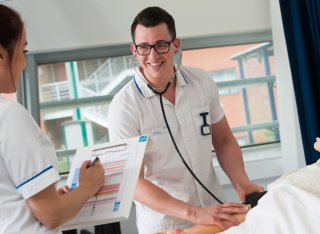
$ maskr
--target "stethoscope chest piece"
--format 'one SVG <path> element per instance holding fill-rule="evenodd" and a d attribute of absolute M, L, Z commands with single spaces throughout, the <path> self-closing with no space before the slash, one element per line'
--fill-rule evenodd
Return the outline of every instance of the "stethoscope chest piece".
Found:
<path fill-rule="evenodd" d="M 203 125 L 202 123 L 200 130 L 201 128 L 201 133 L 203 136 L 210 135 L 211 133 L 211 126 L 207 123 L 206 118 L 206 116 L 210 113 L 208 112 L 203 112 L 199 114 L 201 115 L 199 116 L 202 116 L 203 120 Z"/>

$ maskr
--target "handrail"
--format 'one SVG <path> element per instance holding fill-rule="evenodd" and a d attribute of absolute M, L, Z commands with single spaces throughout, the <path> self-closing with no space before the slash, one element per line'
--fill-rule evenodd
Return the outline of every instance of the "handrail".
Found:
<path fill-rule="evenodd" d="M 242 132 L 252 130 L 256 130 L 270 128 L 279 127 L 279 121 L 273 121 L 271 122 L 262 123 L 256 124 L 252 124 L 236 127 L 231 128 L 232 132 Z"/>
<path fill-rule="evenodd" d="M 276 81 L 275 76 L 265 76 L 261 77 L 256 77 L 244 79 L 231 80 L 229 81 L 216 82 L 218 88 L 226 88 L 235 87 L 239 88 L 240 87 L 244 87 L 260 85 L 266 83 L 270 83 L 272 84 Z"/>
<path fill-rule="evenodd" d="M 95 105 L 99 105 L 106 104 L 110 103 L 114 95 L 104 95 L 102 96 L 98 96 L 82 98 L 65 100 L 59 102 L 55 101 L 50 102 L 40 103 L 40 110 L 44 112 L 58 111 L 77 108 L 90 106 Z"/>

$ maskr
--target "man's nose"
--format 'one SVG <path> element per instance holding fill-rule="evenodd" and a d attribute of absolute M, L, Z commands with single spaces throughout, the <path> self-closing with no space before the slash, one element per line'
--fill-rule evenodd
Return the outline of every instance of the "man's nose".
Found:
<path fill-rule="evenodd" d="M 159 55 L 156 50 L 155 47 L 152 47 L 150 52 L 149 56 L 159 57 Z"/>

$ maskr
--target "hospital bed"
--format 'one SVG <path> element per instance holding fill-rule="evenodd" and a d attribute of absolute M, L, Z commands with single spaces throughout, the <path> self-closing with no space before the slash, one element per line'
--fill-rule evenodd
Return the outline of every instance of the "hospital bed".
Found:
<path fill-rule="evenodd" d="M 239 225 L 222 232 L 220 228 L 216 226 L 208 226 L 198 225 L 187 230 L 181 231 L 181 234 L 214 234 L 218 233 L 229 234 L 316 234 L 320 233 L 320 160 L 314 164 L 310 165 L 296 171 L 284 175 L 272 183 L 268 187 L 268 193 L 259 200 L 258 205 L 250 210 L 245 217 L 238 216 L 239 219 L 246 219 Z"/>

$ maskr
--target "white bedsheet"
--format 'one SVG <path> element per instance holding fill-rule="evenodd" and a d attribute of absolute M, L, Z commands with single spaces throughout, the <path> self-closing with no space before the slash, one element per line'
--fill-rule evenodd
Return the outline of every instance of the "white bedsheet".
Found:
<path fill-rule="evenodd" d="M 236 227 L 233 227 L 222 233 L 225 234 L 301 234 L 320 234 L 320 198 L 297 187 L 287 184 L 278 184 L 268 191 L 268 193 L 259 200 L 258 206 L 249 211 L 246 217 L 246 221 Z"/>

